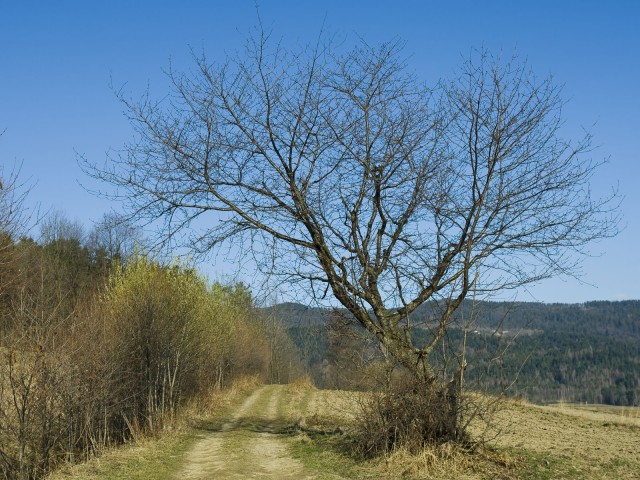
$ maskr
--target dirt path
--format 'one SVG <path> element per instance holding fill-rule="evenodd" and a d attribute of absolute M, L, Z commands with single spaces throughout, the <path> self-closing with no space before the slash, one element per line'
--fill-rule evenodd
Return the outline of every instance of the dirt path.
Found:
<path fill-rule="evenodd" d="M 301 463 L 289 454 L 286 444 L 278 437 L 277 432 L 282 430 L 286 423 L 279 413 L 283 410 L 282 399 L 282 387 L 275 385 L 268 385 L 258 389 L 239 406 L 219 430 L 204 433 L 191 451 L 187 456 L 185 467 L 176 478 L 180 480 L 209 479 L 312 479 L 316 477 L 305 471 Z"/>

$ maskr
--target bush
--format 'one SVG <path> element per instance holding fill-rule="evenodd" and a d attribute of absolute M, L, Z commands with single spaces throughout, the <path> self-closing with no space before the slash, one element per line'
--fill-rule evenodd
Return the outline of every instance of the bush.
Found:
<path fill-rule="evenodd" d="M 3 290 L 0 335 L 0 478 L 40 479 L 59 462 L 82 460 L 99 453 L 101 449 L 171 426 L 185 403 L 244 374 L 255 374 L 265 381 L 270 355 L 268 343 L 258 321 L 254 321 L 251 295 L 244 286 L 209 285 L 192 270 L 180 265 L 164 266 L 144 257 L 133 258 L 125 265 L 114 269 L 101 293 L 95 284 L 87 294 L 70 297 L 68 283 L 59 282 L 58 263 L 51 261 L 34 242 L 26 253 L 10 264 L 3 265 L 0 274 L 9 272 L 9 266 L 24 266 L 15 262 L 31 259 L 27 264 L 33 272 L 20 280 L 20 288 Z"/>
<path fill-rule="evenodd" d="M 427 383 L 403 375 L 403 379 L 396 379 L 383 393 L 375 393 L 363 398 L 358 418 L 355 438 L 356 450 L 366 458 L 393 451 L 399 448 L 415 453 L 422 451 L 428 445 L 435 445 L 451 442 L 466 442 L 466 436 L 460 416 L 460 406 L 462 402 L 459 391 L 455 387 L 455 383 L 443 384 L 437 382 Z"/>

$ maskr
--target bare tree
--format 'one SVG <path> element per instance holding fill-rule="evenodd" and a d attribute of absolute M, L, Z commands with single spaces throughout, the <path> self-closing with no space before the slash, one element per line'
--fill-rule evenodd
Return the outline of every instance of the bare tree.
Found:
<path fill-rule="evenodd" d="M 459 305 L 472 289 L 481 294 L 515 288 L 555 275 L 575 272 L 586 245 L 592 240 L 613 235 L 617 229 L 617 193 L 604 198 L 592 198 L 588 183 L 600 163 L 589 160 L 590 135 L 573 144 L 560 138 L 563 100 L 551 78 L 539 79 L 519 60 L 504 61 L 481 51 L 462 65 L 458 77 L 429 89 L 405 68 L 397 41 L 373 47 L 363 43 L 344 53 L 324 44 L 294 52 L 270 43 L 267 35 L 261 34 L 248 41 L 245 54 L 220 65 L 210 64 L 204 56 L 196 58 L 197 71 L 184 74 L 169 70 L 172 93 L 157 103 L 146 96 L 134 102 L 121 95 L 137 133 L 136 141 L 122 154 L 112 156 L 103 168 L 86 165 L 91 174 L 119 187 L 115 196 L 126 202 L 133 217 L 151 222 L 163 219 L 162 239 L 179 238 L 180 233 L 193 232 L 186 242 L 197 252 L 205 252 L 233 238 L 266 274 L 280 275 L 294 285 L 303 280 L 320 299 L 330 292 L 381 344 L 383 349 L 423 383 L 447 396 L 451 379 L 440 379 L 429 357 L 444 336 Z M 430 338 L 422 345 L 413 343 L 411 313 L 428 300 L 436 304 Z"/>
<path fill-rule="evenodd" d="M 103 219 L 96 224 L 89 234 L 89 242 L 95 250 L 99 249 L 103 249 L 108 258 L 117 258 L 124 262 L 133 255 L 137 247 L 142 247 L 143 242 L 141 229 L 133 225 L 120 215 L 116 213 L 111 212 L 103 215 Z"/>
<path fill-rule="evenodd" d="M 20 170 L 19 166 L 11 170 L 6 169 L 4 165 L 0 165 L 0 234 L 3 238 L 3 247 L 5 241 L 14 240 L 27 232 L 31 218 L 29 210 L 25 204 L 31 186 L 20 180 Z"/>
<path fill-rule="evenodd" d="M 54 243 L 58 241 L 68 240 L 72 240 L 76 241 L 80 244 L 84 243 L 85 235 L 84 229 L 81 223 L 77 220 L 70 220 L 66 214 L 59 210 L 54 210 L 48 213 L 46 217 L 42 219 L 40 226 L 40 241 L 45 245 Z"/>
<path fill-rule="evenodd" d="M 0 337 L 5 334 L 5 330 L 9 324 L 7 312 L 10 302 L 10 297 L 19 282 L 18 260 L 19 252 L 14 248 L 17 240 L 28 232 L 32 221 L 34 212 L 26 205 L 31 186 L 28 181 L 21 180 L 19 164 L 13 168 L 7 168 L 5 164 L 0 163 Z M 4 133 L 0 131 L 0 136 Z"/>

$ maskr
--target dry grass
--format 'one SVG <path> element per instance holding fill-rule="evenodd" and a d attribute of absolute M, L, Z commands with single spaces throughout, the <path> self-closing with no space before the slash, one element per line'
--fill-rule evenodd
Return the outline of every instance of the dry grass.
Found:
<path fill-rule="evenodd" d="M 94 480 L 170 480 L 183 463 L 182 459 L 194 441 L 193 436 L 186 432 L 165 432 L 157 437 L 140 439 L 138 442 L 124 445 L 108 450 L 101 456 L 80 464 L 71 465 L 67 464 L 61 466 L 46 477 L 50 480 L 66 480 L 71 479 Z"/>
<path fill-rule="evenodd" d="M 196 398 L 192 399 L 189 403 L 182 408 L 178 424 L 179 428 L 197 426 L 204 422 L 208 422 L 215 418 L 222 416 L 234 406 L 240 399 L 245 397 L 250 392 L 256 389 L 262 382 L 258 376 L 244 376 L 234 381 L 230 387 L 222 390 L 213 390 Z"/>
<path fill-rule="evenodd" d="M 249 376 L 237 380 L 229 389 L 215 391 L 194 400 L 182 411 L 180 416 L 171 428 L 154 437 L 142 437 L 137 441 L 104 452 L 101 456 L 77 465 L 63 465 L 47 477 L 50 480 L 80 479 L 93 480 L 161 480 L 174 478 L 183 466 L 187 455 L 197 440 L 197 432 L 193 427 L 225 418 L 230 410 L 259 385 L 259 378 Z"/>
<path fill-rule="evenodd" d="M 288 384 L 288 389 L 295 391 L 305 391 L 315 389 L 312 379 L 308 375 L 299 378 Z"/>
<path fill-rule="evenodd" d="M 454 480 L 505 479 L 518 478 L 516 473 L 523 463 L 516 457 L 490 449 L 480 448 L 473 452 L 465 450 L 454 444 L 448 443 L 442 445 L 424 448 L 420 453 L 413 454 L 404 449 L 397 450 L 377 461 L 377 467 L 380 474 L 386 478 L 399 478 L 433 480 Z"/>
<path fill-rule="evenodd" d="M 607 405 L 566 403 L 561 402 L 547 405 L 546 408 L 568 415 L 576 416 L 580 418 L 587 418 L 595 421 L 612 422 L 621 425 L 635 426 L 640 428 L 640 407 L 623 407 Z"/>
<path fill-rule="evenodd" d="M 322 390 L 317 390 L 306 380 L 287 386 L 271 386 L 260 389 L 264 394 L 244 414 L 247 419 L 267 415 L 274 425 L 298 425 L 300 430 L 285 429 L 273 439 L 287 444 L 289 452 L 314 479 L 390 479 L 490 480 L 577 479 L 635 479 L 640 477 L 640 427 L 638 423 L 638 410 L 606 407 L 565 405 L 538 406 L 522 401 L 507 400 L 501 403 L 493 426 L 503 433 L 487 444 L 468 450 L 450 443 L 426 448 L 414 455 L 400 448 L 372 461 L 360 461 L 350 453 L 350 433 L 353 428 L 354 415 L 365 394 Z M 161 472 L 174 471 L 188 460 L 189 445 L 194 446 L 194 440 L 183 432 L 132 447 L 125 447 L 94 462 L 93 466 L 75 467 L 72 478 L 118 479 L 131 478 L 167 478 Z M 211 396 L 211 410 L 217 412 L 217 418 L 233 418 L 248 391 L 255 389 L 255 379 L 237 385 L 224 396 Z M 254 435 L 270 435 L 243 430 L 245 422 L 236 419 L 238 431 L 230 431 L 222 445 L 232 450 L 214 461 L 225 462 L 239 451 L 254 451 L 242 442 Z M 236 448 L 234 441 L 239 442 L 247 448 Z M 93 474 L 100 467 L 103 476 Z M 277 458 L 285 456 L 285 448 Z M 243 464 L 252 464 L 248 457 Z"/>
<path fill-rule="evenodd" d="M 472 452 L 448 444 L 438 447 L 429 447 L 416 454 L 400 449 L 365 465 L 360 465 L 360 478 L 457 479 L 584 479 L 640 479 L 640 426 L 638 422 L 639 409 L 564 405 L 544 406 L 533 405 L 521 400 L 506 400 L 500 402 L 489 432 L 484 431 L 485 425 L 478 421 L 471 426 L 471 433 L 476 435 L 485 434 L 490 440 L 487 444 L 476 446 Z M 334 425 L 347 432 L 363 394 L 315 390 L 302 415 L 308 426 L 330 431 Z M 343 448 L 346 443 L 336 435 L 334 446 L 328 438 L 305 438 L 304 442 L 321 442 L 324 449 L 328 447 L 338 455 L 349 455 Z M 321 449 L 306 448 L 317 455 Z"/>
<path fill-rule="evenodd" d="M 464 452 L 458 452 L 454 445 L 444 444 L 427 448 L 416 454 L 412 453 L 405 449 L 398 449 L 387 455 L 379 461 L 381 470 L 388 476 L 411 477 L 435 478 L 439 479 L 450 478 L 463 478 L 470 461 L 469 455 Z"/>

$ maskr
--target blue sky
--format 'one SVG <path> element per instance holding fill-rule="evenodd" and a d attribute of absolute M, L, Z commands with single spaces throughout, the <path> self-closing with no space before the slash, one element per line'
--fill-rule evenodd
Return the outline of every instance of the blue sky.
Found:
<path fill-rule="evenodd" d="M 313 41 L 322 27 L 346 36 L 349 42 L 361 36 L 372 43 L 398 37 L 404 39 L 411 69 L 428 81 L 449 75 L 474 46 L 527 58 L 532 68 L 542 76 L 551 74 L 564 86 L 566 135 L 578 136 L 583 128 L 592 129 L 598 149 L 593 152 L 594 158 L 610 160 L 593 181 L 594 193 L 606 193 L 611 186 L 618 186 L 625 199 L 622 208 L 626 228 L 618 237 L 592 245 L 593 258 L 585 260 L 582 282 L 571 279 L 553 279 L 520 293 L 518 299 L 551 302 L 575 302 L 640 298 L 640 257 L 636 251 L 640 232 L 640 105 L 640 1 L 468 1 L 446 2 L 414 1 L 259 1 L 263 23 L 287 44 Z M 256 20 L 254 0 L 216 1 L 121 1 L 99 2 L 75 1 L 4 1 L 0 2 L 0 132 L 0 162 L 7 167 L 22 163 L 22 178 L 34 182 L 29 203 L 60 210 L 88 226 L 114 206 L 87 193 L 80 184 L 93 185 L 77 166 L 77 153 L 101 163 L 107 150 L 121 148 L 133 135 L 109 84 L 120 86 L 137 96 L 148 88 L 159 97 L 167 91 L 163 71 L 170 61 L 179 69 L 191 68 L 190 49 L 203 50 L 214 60 L 239 49 Z M 213 277 L 225 274 L 225 266 L 212 260 L 201 268 Z"/>

